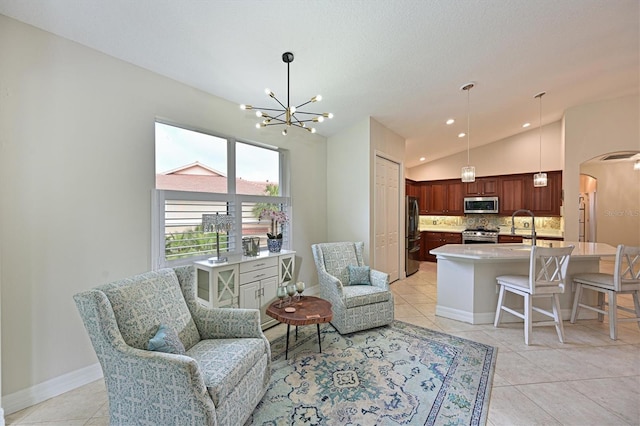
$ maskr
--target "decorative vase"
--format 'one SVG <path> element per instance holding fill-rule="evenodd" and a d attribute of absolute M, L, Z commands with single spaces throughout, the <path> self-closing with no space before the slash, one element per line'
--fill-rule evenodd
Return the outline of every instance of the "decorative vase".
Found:
<path fill-rule="evenodd" d="M 267 241 L 267 245 L 269 252 L 276 253 L 280 252 L 282 247 L 282 238 L 268 238 Z"/>

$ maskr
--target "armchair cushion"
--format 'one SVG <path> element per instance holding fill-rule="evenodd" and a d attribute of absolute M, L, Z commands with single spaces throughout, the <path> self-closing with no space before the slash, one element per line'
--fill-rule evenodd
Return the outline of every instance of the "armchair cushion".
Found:
<path fill-rule="evenodd" d="M 370 266 L 360 266 L 348 265 L 348 269 L 349 277 L 348 285 L 371 285 L 370 278 Z"/>
<path fill-rule="evenodd" d="M 347 308 L 352 308 L 360 306 L 369 305 L 374 303 L 385 302 L 390 299 L 390 291 L 374 286 L 347 286 L 343 288 L 344 303 Z"/>
<path fill-rule="evenodd" d="M 218 339 L 202 340 L 187 351 L 186 355 L 196 360 L 200 367 L 206 388 L 216 406 L 230 394 L 253 367 L 261 362 L 266 363 L 266 345 L 262 338 L 245 338 L 243 339 Z"/>
<path fill-rule="evenodd" d="M 185 348 L 174 329 L 164 324 L 161 324 L 156 334 L 149 340 L 147 348 L 148 350 L 183 355 L 185 354 Z"/>

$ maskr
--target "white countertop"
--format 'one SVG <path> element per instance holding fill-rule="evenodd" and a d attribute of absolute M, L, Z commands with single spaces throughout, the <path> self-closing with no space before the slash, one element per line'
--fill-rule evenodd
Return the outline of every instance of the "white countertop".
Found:
<path fill-rule="evenodd" d="M 221 253 L 221 258 L 227 257 L 227 261 L 218 263 L 215 262 L 216 257 L 215 256 L 206 260 L 204 260 L 193 262 L 200 265 L 208 267 L 216 267 L 236 264 L 244 262 L 263 259 L 271 257 L 277 257 L 277 256 L 295 253 L 295 251 L 287 250 L 282 249 L 280 252 L 274 253 L 270 252 L 267 250 L 261 250 L 257 256 L 246 256 L 239 254 Z"/>
<path fill-rule="evenodd" d="M 451 258 L 483 260 L 497 260 L 524 259 L 529 257 L 531 248 L 530 244 L 448 244 L 429 251 L 430 253 L 439 257 Z M 572 253 L 572 257 L 592 257 L 615 256 L 616 252 L 616 248 L 604 243 L 573 242 L 567 241 L 547 241 L 539 246 L 565 247 L 572 245 L 575 247 Z"/>

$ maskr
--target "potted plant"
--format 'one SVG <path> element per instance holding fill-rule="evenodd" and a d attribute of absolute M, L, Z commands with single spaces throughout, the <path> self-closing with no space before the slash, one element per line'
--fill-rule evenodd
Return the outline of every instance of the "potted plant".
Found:
<path fill-rule="evenodd" d="M 282 245 L 282 231 L 284 226 L 288 221 L 288 217 L 285 212 L 268 208 L 261 211 L 259 218 L 260 220 L 267 219 L 271 221 L 270 232 L 267 232 L 267 246 L 270 252 L 280 252 Z M 278 223 L 280 226 L 280 232 L 278 232 Z"/>

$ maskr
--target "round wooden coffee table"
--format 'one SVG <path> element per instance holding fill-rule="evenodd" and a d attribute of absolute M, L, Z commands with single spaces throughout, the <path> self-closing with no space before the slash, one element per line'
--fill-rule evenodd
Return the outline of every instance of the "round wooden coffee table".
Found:
<path fill-rule="evenodd" d="M 302 296 L 299 300 L 295 300 L 288 304 L 282 303 L 282 307 L 278 307 L 281 301 L 275 301 L 269 305 L 265 313 L 280 322 L 287 324 L 287 330 L 285 359 L 288 359 L 289 335 L 291 325 L 296 326 L 296 339 L 298 326 L 317 324 L 319 352 L 321 353 L 320 329 L 318 325 L 332 321 L 333 316 L 331 303 L 318 297 L 312 296 Z M 285 308 L 295 307 L 295 312 L 286 312 Z"/>

